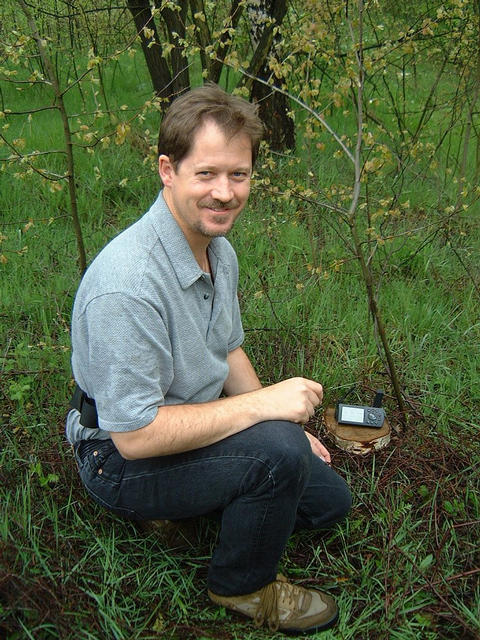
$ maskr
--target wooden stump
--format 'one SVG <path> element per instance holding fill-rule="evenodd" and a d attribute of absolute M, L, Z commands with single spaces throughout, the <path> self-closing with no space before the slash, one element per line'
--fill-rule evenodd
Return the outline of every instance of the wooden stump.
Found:
<path fill-rule="evenodd" d="M 335 409 L 329 406 L 324 413 L 324 420 L 327 431 L 333 438 L 339 448 L 358 455 L 364 455 L 383 448 L 387 446 L 390 442 L 391 428 L 386 418 L 381 428 L 370 428 L 339 424 L 335 418 Z"/>

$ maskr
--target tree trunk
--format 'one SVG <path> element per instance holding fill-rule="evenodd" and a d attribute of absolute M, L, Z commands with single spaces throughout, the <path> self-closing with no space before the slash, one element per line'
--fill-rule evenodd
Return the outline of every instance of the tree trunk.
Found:
<path fill-rule="evenodd" d="M 69 119 L 64 100 L 64 92 L 60 88 L 57 76 L 45 45 L 47 44 L 38 31 L 36 23 L 30 12 L 30 9 L 24 0 L 17 0 L 26 18 L 33 37 L 35 41 L 49 81 L 55 96 L 55 106 L 59 111 L 62 121 L 64 133 L 65 149 L 67 165 L 67 171 L 65 175 L 68 184 L 70 203 L 70 210 L 77 243 L 80 273 L 83 275 L 87 268 L 86 259 L 86 253 L 83 239 L 83 235 L 79 217 L 76 189 L 75 170 L 75 166 L 73 150 L 72 134 L 70 128 Z"/>
<path fill-rule="evenodd" d="M 288 114 L 289 108 L 288 99 L 284 95 L 274 91 L 255 81 L 253 85 L 251 93 L 251 99 L 259 104 L 259 114 L 266 127 L 266 139 L 272 150 L 279 151 L 295 148 L 295 132 L 294 123 Z"/>
<path fill-rule="evenodd" d="M 241 81 L 250 92 L 250 98 L 258 103 L 260 116 L 266 127 L 266 138 L 273 150 L 281 151 L 295 146 L 294 122 L 289 116 L 289 98 L 283 93 L 275 91 L 250 77 L 252 75 L 272 82 L 272 72 L 269 67 L 268 57 L 278 44 L 274 29 L 282 24 L 289 0 L 231 0 L 227 16 L 221 18 L 221 24 L 215 24 L 215 16 L 208 21 L 204 0 L 173 0 L 167 3 L 154 0 L 153 4 L 160 12 L 159 27 L 163 32 L 159 35 L 151 7 L 152 0 L 126 0 L 127 6 L 133 17 L 137 31 L 140 35 L 142 48 L 155 92 L 166 100 L 165 107 L 173 99 L 190 88 L 189 63 L 185 53 L 185 42 L 190 19 L 195 27 L 195 37 L 199 46 L 201 63 L 205 78 L 219 84 L 226 56 L 234 45 L 235 31 L 246 7 L 248 11 L 250 33 L 253 46 L 253 53 L 245 79 Z M 161 34 L 166 33 L 170 47 L 169 56 L 162 56 Z M 273 78 L 273 85 L 280 88 L 284 85 L 284 79 L 278 76 Z M 215 31 L 219 35 L 212 41 Z"/>
<path fill-rule="evenodd" d="M 272 76 L 272 72 L 269 67 L 268 56 L 271 51 L 275 52 L 278 37 L 274 35 L 274 27 L 281 25 L 287 9 L 287 0 L 251 0 L 248 5 L 248 13 L 251 23 L 250 31 L 255 50 L 248 72 L 264 80 Z M 266 127 L 266 139 L 269 143 L 272 150 L 278 151 L 295 148 L 295 134 L 294 121 L 289 116 L 289 100 L 284 94 L 275 91 L 264 84 L 253 80 L 247 80 L 246 84 L 250 89 L 250 96 L 252 100 L 257 102 L 259 106 L 259 114 Z M 283 78 L 276 76 L 274 80 L 274 86 L 281 87 L 283 83 Z"/>
<path fill-rule="evenodd" d="M 133 17 L 136 28 L 140 36 L 142 48 L 154 90 L 158 96 L 169 99 L 172 93 L 172 77 L 166 61 L 162 55 L 160 41 L 150 6 L 149 0 L 127 0 L 127 6 Z M 144 27 L 153 30 L 153 36 L 149 38 L 145 36 Z"/>
<path fill-rule="evenodd" d="M 171 9 L 167 3 L 156 1 L 155 6 L 161 10 L 161 14 L 167 29 L 169 41 L 173 48 L 170 52 L 172 73 L 172 84 L 170 93 L 174 93 L 172 97 L 176 97 L 190 88 L 190 81 L 188 68 L 189 66 L 182 42 L 185 38 L 186 32 L 186 23 L 188 7 L 188 0 L 177 0 L 175 4 L 181 9 L 179 11 Z"/>
<path fill-rule="evenodd" d="M 215 56 L 211 68 L 211 80 L 218 84 L 223 66 L 223 62 L 231 46 L 231 39 L 229 35 L 228 30 L 224 30 L 219 39 L 215 49 Z M 240 0 L 232 0 L 229 13 L 229 18 L 228 22 L 232 29 L 236 29 L 243 11 L 243 2 Z"/>

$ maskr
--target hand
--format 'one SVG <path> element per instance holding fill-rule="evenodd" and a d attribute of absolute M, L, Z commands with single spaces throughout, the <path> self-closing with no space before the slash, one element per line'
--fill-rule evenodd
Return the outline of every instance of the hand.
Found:
<path fill-rule="evenodd" d="M 310 432 L 305 431 L 305 434 L 310 442 L 311 447 L 313 453 L 322 459 L 325 463 L 330 464 L 331 462 L 331 457 L 329 452 L 324 446 L 316 437 L 309 433 Z"/>
<path fill-rule="evenodd" d="M 299 423 L 305 423 L 313 416 L 315 409 L 321 402 L 323 398 L 323 388 L 321 384 L 308 379 L 298 377 L 289 379 L 262 389 L 258 392 L 253 392 L 261 394 L 262 409 L 267 420 L 271 419 L 288 420 Z"/>

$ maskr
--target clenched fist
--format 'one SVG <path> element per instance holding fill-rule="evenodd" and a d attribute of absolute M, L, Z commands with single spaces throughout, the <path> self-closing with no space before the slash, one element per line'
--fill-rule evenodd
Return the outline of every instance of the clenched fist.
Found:
<path fill-rule="evenodd" d="M 262 389 L 257 392 L 262 402 L 262 412 L 264 420 L 287 420 L 298 423 L 306 423 L 314 413 L 316 407 L 322 402 L 323 396 L 323 386 L 319 383 L 305 378 L 295 377 L 281 382 Z"/>

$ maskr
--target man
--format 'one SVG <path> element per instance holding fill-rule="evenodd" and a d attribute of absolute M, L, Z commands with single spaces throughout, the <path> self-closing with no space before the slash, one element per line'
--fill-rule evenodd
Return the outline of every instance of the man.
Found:
<path fill-rule="evenodd" d="M 175 520 L 221 512 L 221 528 L 208 576 L 209 596 L 214 602 L 254 618 L 256 624 L 293 633 L 315 632 L 334 624 L 338 610 L 331 596 L 291 584 L 276 569 L 287 541 L 294 528 L 323 528 L 343 518 L 350 506 L 350 493 L 343 480 L 329 467 L 330 455 L 323 445 L 301 428 L 322 401 L 323 387 L 316 381 L 294 378 L 263 388 L 242 346 L 243 334 L 237 299 L 237 261 L 230 243 L 224 238 L 248 200 L 252 170 L 263 130 L 254 106 L 211 85 L 195 89 L 174 101 L 164 118 L 159 135 L 159 173 L 164 187 L 154 205 L 142 218 L 107 245 L 88 269 L 77 292 L 72 318 L 73 373 L 78 386 L 67 421 L 67 437 L 74 445 L 81 478 L 93 499 L 116 513 L 138 520 L 160 519 Z"/>

